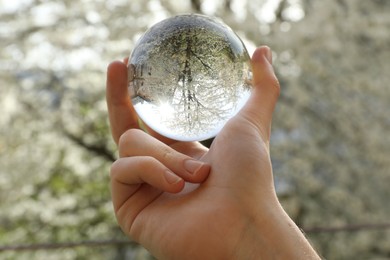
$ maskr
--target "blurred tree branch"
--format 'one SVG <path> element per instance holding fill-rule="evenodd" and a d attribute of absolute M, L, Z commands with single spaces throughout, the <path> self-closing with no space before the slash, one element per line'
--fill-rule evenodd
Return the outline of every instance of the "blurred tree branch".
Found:
<path fill-rule="evenodd" d="M 64 131 L 64 135 L 69 139 L 79 146 L 97 155 L 102 157 L 108 161 L 112 162 L 116 160 L 116 158 L 113 154 L 106 146 L 97 144 L 90 144 L 86 142 L 80 137 L 69 132 L 65 130 Z"/>

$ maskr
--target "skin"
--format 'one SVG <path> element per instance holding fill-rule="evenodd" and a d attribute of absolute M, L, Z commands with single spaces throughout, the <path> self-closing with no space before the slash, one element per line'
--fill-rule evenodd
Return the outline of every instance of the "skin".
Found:
<path fill-rule="evenodd" d="M 280 91 L 279 84 L 273 70 L 271 52 L 267 46 L 257 48 L 252 57 L 253 89 L 250 99 L 238 114 L 228 122 L 215 139 L 209 150 L 196 142 L 178 142 L 161 136 L 149 129 L 148 134 L 140 129 L 136 113 L 127 94 L 127 68 L 125 62 L 116 61 L 109 65 L 107 76 L 107 100 L 110 123 L 113 137 L 119 148 L 119 159 L 113 163 L 110 174 L 113 205 L 118 223 L 124 232 L 133 240 L 141 244 L 159 259 L 320 259 L 300 230 L 285 212 L 278 201 L 274 187 L 269 145 L 272 116 Z"/>

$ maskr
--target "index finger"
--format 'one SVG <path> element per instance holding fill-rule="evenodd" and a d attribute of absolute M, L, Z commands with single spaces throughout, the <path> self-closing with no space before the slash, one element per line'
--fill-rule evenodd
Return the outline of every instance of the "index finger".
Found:
<path fill-rule="evenodd" d="M 114 141 L 118 144 L 119 139 L 122 134 L 127 130 L 133 128 L 139 128 L 138 123 L 138 118 L 135 110 L 131 103 L 130 99 L 128 95 L 127 85 L 128 81 L 127 77 L 127 68 L 126 64 L 120 61 L 113 61 L 108 67 L 107 71 L 106 94 L 106 98 L 110 123 L 111 131 Z"/>

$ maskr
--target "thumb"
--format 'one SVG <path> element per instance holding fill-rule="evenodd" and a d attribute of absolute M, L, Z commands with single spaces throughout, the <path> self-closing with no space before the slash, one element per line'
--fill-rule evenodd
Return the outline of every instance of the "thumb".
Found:
<path fill-rule="evenodd" d="M 252 84 L 253 87 L 251 96 L 248 101 L 240 112 L 240 115 L 243 116 L 256 126 L 265 141 L 269 141 L 271 128 L 272 116 L 280 91 L 279 81 L 275 75 L 272 65 L 272 53 L 269 47 L 263 46 L 256 49 L 252 57 L 251 62 L 253 75 Z"/>

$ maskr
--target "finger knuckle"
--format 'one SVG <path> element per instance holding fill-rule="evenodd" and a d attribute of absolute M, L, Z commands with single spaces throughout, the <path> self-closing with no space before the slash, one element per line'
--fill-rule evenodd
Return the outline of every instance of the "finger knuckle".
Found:
<path fill-rule="evenodd" d="M 165 147 L 163 147 L 161 153 L 162 151 L 162 157 L 164 161 L 168 160 L 168 161 L 173 157 L 173 153 L 169 148 Z"/>
<path fill-rule="evenodd" d="M 121 159 L 120 159 L 116 160 L 116 161 L 112 163 L 110 170 L 110 177 L 111 179 L 115 179 L 119 170 L 120 170 L 121 166 L 122 162 L 121 164 Z"/>
<path fill-rule="evenodd" d="M 279 80 L 275 77 L 274 82 L 274 88 L 275 96 L 278 97 L 280 96 L 281 90 L 280 84 Z"/>
<path fill-rule="evenodd" d="M 139 161 L 139 168 L 145 171 L 150 171 L 150 172 L 158 170 L 161 166 L 161 162 L 159 161 L 155 158 L 151 156 L 144 156 L 142 160 Z"/>
<path fill-rule="evenodd" d="M 136 146 L 140 139 L 139 136 L 142 131 L 138 129 L 129 129 L 120 136 L 118 144 L 119 152 L 122 155 L 127 153 L 129 149 L 129 147 L 133 147 Z"/>
<path fill-rule="evenodd" d="M 160 157 L 159 157 L 162 163 L 166 165 L 171 165 L 171 167 L 177 168 L 181 168 L 178 166 L 181 165 L 181 161 L 185 160 L 187 157 L 177 152 L 171 148 L 169 147 L 162 147 L 160 151 L 159 150 Z"/>

